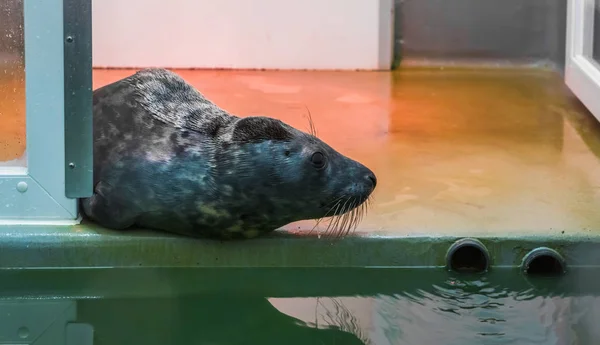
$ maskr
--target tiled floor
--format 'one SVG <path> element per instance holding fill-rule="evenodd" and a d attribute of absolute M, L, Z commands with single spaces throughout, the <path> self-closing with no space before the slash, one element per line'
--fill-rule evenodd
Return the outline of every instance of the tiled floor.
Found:
<path fill-rule="evenodd" d="M 261 114 L 279 118 L 301 129 L 309 129 L 305 115 L 308 108 L 318 129 L 319 136 L 341 152 L 362 162 L 374 170 L 379 179 L 374 205 L 357 231 L 381 234 L 410 235 L 424 234 L 489 235 L 581 234 L 600 229 L 600 127 L 565 88 L 560 77 L 545 72 L 501 71 L 433 70 L 416 69 L 392 73 L 380 72 L 325 72 L 177 71 L 208 97 L 227 110 L 240 115 Z M 95 72 L 95 88 L 127 75 L 133 71 L 99 70 Z M 286 227 L 291 231 L 312 228 L 312 222 L 302 222 Z"/>

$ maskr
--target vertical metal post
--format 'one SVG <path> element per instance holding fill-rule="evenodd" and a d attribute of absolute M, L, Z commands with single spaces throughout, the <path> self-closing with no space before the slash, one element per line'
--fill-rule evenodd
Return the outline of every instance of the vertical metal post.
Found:
<path fill-rule="evenodd" d="M 88 197 L 92 195 L 93 181 L 93 158 L 92 83 L 92 17 L 91 0 L 63 0 L 64 40 L 64 91 L 65 103 L 65 193 L 67 198 L 77 198 Z"/>

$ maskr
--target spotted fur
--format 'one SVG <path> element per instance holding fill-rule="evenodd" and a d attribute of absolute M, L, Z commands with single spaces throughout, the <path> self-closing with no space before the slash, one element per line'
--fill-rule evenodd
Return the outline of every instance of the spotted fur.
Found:
<path fill-rule="evenodd" d="M 123 230 L 132 227 L 144 227 L 198 237 L 251 238 L 274 230 L 293 221 L 356 213 L 364 207 L 375 186 L 375 175 L 363 165 L 339 153 L 312 134 L 302 132 L 276 119 L 260 116 L 242 118 L 231 114 L 211 102 L 175 73 L 162 69 L 145 69 L 123 79 L 95 90 L 93 95 L 94 137 L 94 195 L 81 201 L 84 214 L 90 219 L 108 228 Z M 325 167 L 316 167 L 313 156 L 317 152 L 324 157 Z M 359 221 L 356 215 L 351 222 Z"/>

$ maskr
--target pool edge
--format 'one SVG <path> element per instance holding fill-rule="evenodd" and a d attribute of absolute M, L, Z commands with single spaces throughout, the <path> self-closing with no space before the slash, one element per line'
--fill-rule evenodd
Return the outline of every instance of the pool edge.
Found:
<path fill-rule="evenodd" d="M 87 268 L 110 267 L 346 267 L 444 267 L 446 263 L 446 253 L 454 242 L 467 236 L 438 235 L 400 236 L 390 234 L 354 235 L 339 239 L 302 235 L 280 231 L 264 237 L 249 240 L 225 241 L 194 239 L 164 233 L 136 230 L 116 232 L 85 224 L 72 226 L 0 226 L 0 268 Z M 537 247 L 548 247 L 560 253 L 564 258 L 568 267 L 592 267 L 600 264 L 600 233 L 588 235 L 508 235 L 492 234 L 472 237 L 481 242 L 489 252 L 490 268 L 501 267 L 519 267 L 525 255 Z"/>

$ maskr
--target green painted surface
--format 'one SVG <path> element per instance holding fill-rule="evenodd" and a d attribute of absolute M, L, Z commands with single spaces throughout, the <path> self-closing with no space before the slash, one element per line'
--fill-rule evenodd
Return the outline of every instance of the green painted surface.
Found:
<path fill-rule="evenodd" d="M 341 239 L 302 235 L 278 231 L 270 236 L 249 240 L 224 242 L 212 240 L 194 239 L 157 232 L 132 230 L 123 232 L 112 231 L 91 225 L 84 224 L 75 226 L 56 227 L 6 226 L 0 227 L 0 268 L 63 268 L 134 267 L 444 267 L 447 248 L 458 238 L 454 236 L 404 236 L 380 234 L 376 236 L 351 236 Z M 564 256 L 569 267 L 588 266 L 598 266 L 600 262 L 600 236 L 591 235 L 563 236 L 521 236 L 516 235 L 477 237 L 490 251 L 491 267 L 519 267 L 524 255 L 534 248 L 542 246 L 553 248 Z"/>

